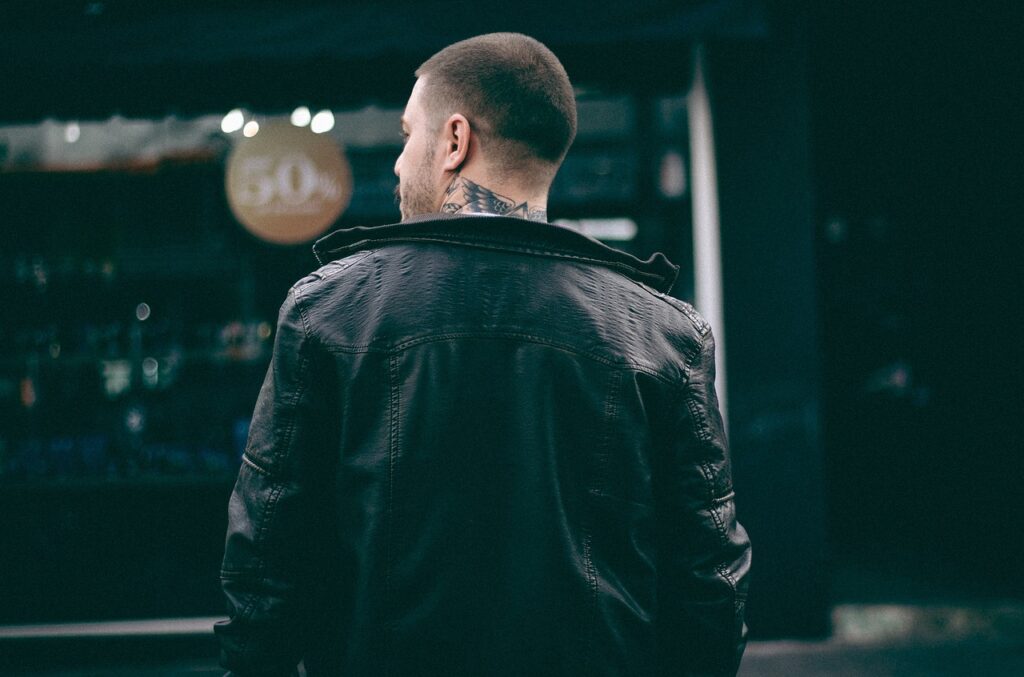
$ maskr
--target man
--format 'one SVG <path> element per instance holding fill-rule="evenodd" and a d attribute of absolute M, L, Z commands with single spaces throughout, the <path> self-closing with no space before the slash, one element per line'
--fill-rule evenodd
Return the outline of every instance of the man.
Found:
<path fill-rule="evenodd" d="M 311 675 L 656 675 L 735 674 L 744 644 L 743 614 L 750 544 L 735 518 L 728 454 L 714 390 L 714 346 L 708 326 L 690 306 L 666 295 L 679 269 L 658 254 L 645 262 L 546 221 L 547 190 L 576 133 L 576 110 L 571 84 L 556 57 L 536 40 L 517 34 L 489 34 L 451 45 L 422 64 L 402 119 L 405 146 L 396 163 L 402 223 L 337 231 L 313 247 L 322 267 L 292 287 L 281 310 L 272 362 L 259 397 L 234 494 L 222 576 L 232 618 L 217 626 L 225 666 L 240 674 L 291 674 L 300 658 Z"/>

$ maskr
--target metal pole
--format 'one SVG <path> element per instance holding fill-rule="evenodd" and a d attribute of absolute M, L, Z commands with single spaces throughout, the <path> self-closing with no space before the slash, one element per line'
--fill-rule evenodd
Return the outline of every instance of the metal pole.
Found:
<path fill-rule="evenodd" d="M 692 84 L 687 100 L 691 163 L 695 302 L 697 310 L 710 322 L 716 343 L 716 390 L 725 429 L 728 430 L 725 338 L 721 262 L 719 208 L 712 118 L 705 79 L 704 46 L 698 43 L 694 51 Z"/>

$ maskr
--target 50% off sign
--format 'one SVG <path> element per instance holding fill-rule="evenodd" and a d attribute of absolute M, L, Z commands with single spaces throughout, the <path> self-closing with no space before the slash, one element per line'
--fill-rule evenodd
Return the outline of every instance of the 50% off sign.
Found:
<path fill-rule="evenodd" d="M 310 241 L 325 232 L 337 219 L 348 205 L 352 192 L 351 170 L 337 145 L 329 137 L 285 123 L 266 125 L 255 137 L 240 140 L 227 159 L 226 186 L 229 205 L 236 218 L 247 230 L 260 239 L 277 244 L 298 244 Z"/>

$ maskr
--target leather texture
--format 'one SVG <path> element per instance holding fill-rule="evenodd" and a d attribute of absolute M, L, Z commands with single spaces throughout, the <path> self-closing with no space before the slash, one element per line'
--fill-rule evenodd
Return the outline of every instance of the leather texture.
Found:
<path fill-rule="evenodd" d="M 301 659 L 309 675 L 733 675 L 745 645 L 744 609 L 750 561 L 750 541 L 736 519 L 728 449 L 714 390 L 714 343 L 709 326 L 691 306 L 667 295 L 679 269 L 658 253 L 645 262 L 560 226 L 492 216 L 449 216 L 334 232 L 313 247 L 322 267 L 290 288 L 280 312 L 273 357 L 256 405 L 245 454 L 231 500 L 222 578 L 230 619 L 216 625 L 225 667 L 237 674 L 292 674 Z"/>

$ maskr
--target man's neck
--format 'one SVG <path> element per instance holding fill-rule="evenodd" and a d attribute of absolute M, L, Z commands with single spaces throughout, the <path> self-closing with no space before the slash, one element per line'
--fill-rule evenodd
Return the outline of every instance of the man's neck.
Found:
<path fill-rule="evenodd" d="M 500 194 L 457 174 L 446 191 L 441 211 L 445 213 L 472 214 L 493 214 L 523 218 L 528 220 L 546 222 L 547 218 L 546 205 L 537 200 L 529 201 L 518 201 Z"/>

